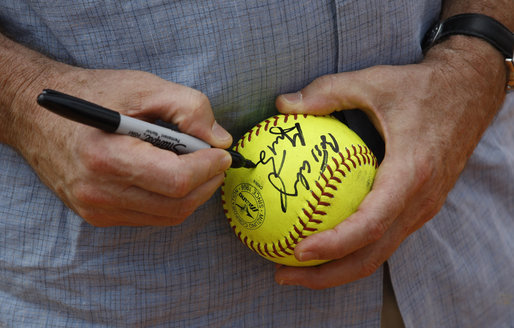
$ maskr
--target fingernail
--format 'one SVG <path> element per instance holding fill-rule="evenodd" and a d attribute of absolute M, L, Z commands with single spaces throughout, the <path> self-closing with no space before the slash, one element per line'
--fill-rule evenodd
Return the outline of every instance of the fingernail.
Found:
<path fill-rule="evenodd" d="M 282 95 L 283 99 L 290 105 L 294 105 L 298 104 L 302 101 L 303 97 L 302 93 L 299 91 L 295 93 L 291 93 Z"/>
<path fill-rule="evenodd" d="M 297 285 L 293 282 L 288 280 L 283 279 L 279 279 L 281 280 L 278 280 L 278 284 L 282 286 L 294 286 Z"/>
<path fill-rule="evenodd" d="M 214 136 L 218 139 L 223 142 L 228 140 L 231 139 L 231 135 L 222 127 L 215 121 L 212 127 L 212 132 Z"/>
<path fill-rule="evenodd" d="M 298 255 L 298 260 L 301 261 L 318 260 L 319 258 L 318 254 L 314 252 L 308 251 L 304 251 L 306 252 L 300 252 Z"/>
<path fill-rule="evenodd" d="M 220 165 L 221 167 L 221 171 L 224 171 L 228 169 L 231 165 L 232 160 L 231 155 L 227 152 L 225 152 L 225 155 L 221 161 Z"/>

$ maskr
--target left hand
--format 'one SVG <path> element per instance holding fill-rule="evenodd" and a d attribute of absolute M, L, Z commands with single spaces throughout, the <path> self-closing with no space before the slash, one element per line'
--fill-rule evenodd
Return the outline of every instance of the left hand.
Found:
<path fill-rule="evenodd" d="M 279 96 L 275 102 L 281 113 L 305 113 L 322 115 L 341 110 L 358 108 L 364 110 L 384 139 L 386 146 L 385 157 L 377 172 L 373 188 L 355 213 L 334 228 L 311 236 L 300 242 L 294 252 L 298 260 L 326 259 L 334 261 L 315 267 L 293 267 L 279 266 L 275 278 L 279 284 L 301 285 L 315 290 L 340 285 L 371 275 L 387 260 L 405 238 L 418 229 L 439 211 L 481 137 L 504 99 L 505 73 L 501 57 L 495 49 L 480 40 L 458 36 L 432 48 L 422 63 L 403 66 L 378 66 L 358 71 L 324 76 L 317 79 L 298 93 Z"/>

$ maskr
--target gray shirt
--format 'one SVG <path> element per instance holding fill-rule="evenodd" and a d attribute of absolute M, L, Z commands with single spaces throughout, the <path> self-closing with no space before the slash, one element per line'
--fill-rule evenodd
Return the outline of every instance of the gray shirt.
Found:
<path fill-rule="evenodd" d="M 233 234 L 225 218 L 218 193 L 178 227 L 117 227 L 100 229 L 90 226 L 63 204 L 39 179 L 23 159 L 7 145 L 0 145 L 0 326 L 24 327 L 57 326 L 128 326 L 197 327 L 201 326 L 296 327 L 371 327 L 379 325 L 382 296 L 382 269 L 362 280 L 324 291 L 312 291 L 299 287 L 279 286 L 273 281 L 274 265 L 247 250 Z M 287 0 L 283 1 L 83 1 L 5 0 L 0 3 L 0 32 L 59 61 L 86 68 L 132 69 L 148 71 L 168 80 L 198 89 L 209 97 L 217 120 L 237 138 L 254 124 L 275 113 L 273 102 L 278 94 L 296 91 L 323 74 L 354 70 L 380 64 L 405 64 L 422 59 L 420 41 L 430 24 L 437 19 L 441 3 L 430 1 Z M 514 246 L 514 190 L 508 181 L 514 181 L 514 104 L 510 98 L 479 145 L 441 212 L 431 221 L 405 241 L 389 261 L 394 288 L 405 323 L 416 327 L 506 326 L 514 321 L 514 265 L 512 257 Z"/>

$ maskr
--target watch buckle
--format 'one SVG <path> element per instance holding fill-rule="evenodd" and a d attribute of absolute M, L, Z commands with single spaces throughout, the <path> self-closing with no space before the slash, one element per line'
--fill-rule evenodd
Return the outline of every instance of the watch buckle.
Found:
<path fill-rule="evenodd" d="M 509 92 L 513 92 L 514 90 L 514 64 L 512 56 L 511 58 L 506 58 L 505 61 L 507 68 L 507 80 L 506 91 Z M 513 56 L 514 58 L 514 53 Z"/>

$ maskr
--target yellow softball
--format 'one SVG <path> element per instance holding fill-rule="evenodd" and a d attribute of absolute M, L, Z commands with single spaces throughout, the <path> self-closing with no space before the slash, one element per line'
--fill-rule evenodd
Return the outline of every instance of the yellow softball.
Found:
<path fill-rule="evenodd" d="M 291 266 L 309 266 L 321 264 L 325 261 L 298 262 L 294 256 L 295 246 L 303 239 L 317 232 L 333 228 L 355 211 L 372 186 L 377 166 L 376 158 L 358 135 L 334 117 L 330 116 L 296 115 L 277 115 L 258 124 L 246 133 L 238 142 L 235 149 L 258 166 L 251 169 L 240 168 L 228 170 L 222 188 L 222 202 L 226 216 L 233 230 L 242 243 L 263 257 L 274 262 Z"/>

